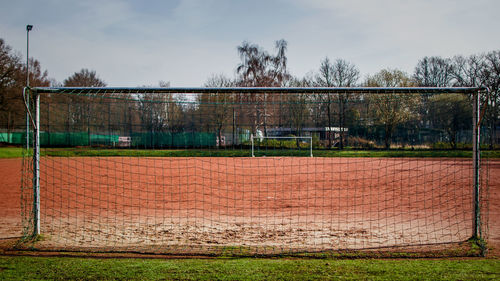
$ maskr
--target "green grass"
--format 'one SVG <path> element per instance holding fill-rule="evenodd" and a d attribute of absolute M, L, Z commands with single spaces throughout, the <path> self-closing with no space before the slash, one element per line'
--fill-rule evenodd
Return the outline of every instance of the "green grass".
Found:
<path fill-rule="evenodd" d="M 80 148 L 72 149 L 42 149 L 42 155 L 51 156 L 67 157 L 90 156 L 118 156 L 135 157 L 139 156 L 158 157 L 249 157 L 251 154 L 250 150 L 230 149 L 198 150 L 149 150 L 127 149 L 96 149 Z M 316 157 L 447 157 L 472 158 L 472 151 L 456 150 L 314 150 L 312 154 Z M 262 150 L 255 150 L 255 156 L 309 156 L 309 150 Z M 482 151 L 483 157 L 492 158 L 500 158 L 500 150 L 495 150 L 491 151 Z"/>
<path fill-rule="evenodd" d="M 244 149 L 210 149 L 212 150 L 194 149 L 160 150 L 132 149 L 102 149 L 80 148 L 41 148 L 41 156 L 70 157 L 94 157 L 98 156 L 141 157 L 249 157 L 251 154 L 250 150 Z M 353 150 L 348 149 L 344 150 L 314 150 L 312 154 L 316 157 L 439 157 L 468 158 L 472 158 L 472 151 L 464 150 Z M 274 149 L 270 150 L 260 149 L 255 151 L 255 156 L 309 156 L 309 150 L 287 150 Z M 0 158 L 13 158 L 22 156 L 22 152 L 21 148 L 12 148 L 0 148 Z M 489 158 L 500 158 L 500 150 L 487 150 L 482 152 L 482 157 Z"/>
<path fill-rule="evenodd" d="M 22 157 L 22 148 L 16 147 L 1 147 L 0 150 L 0 158 L 15 158 Z"/>
<path fill-rule="evenodd" d="M 377 260 L 364 259 L 358 260 L 310 259 L 254 259 L 250 258 L 240 259 L 173 259 L 169 260 L 153 259 L 114 259 L 25 257 L 0 257 L 0 279 L 5 280 L 76 280 L 199 280 L 328 280 L 332 279 L 353 280 L 498 280 L 500 276 L 500 260 L 488 259 L 458 260 L 427 260 L 423 259 Z"/>

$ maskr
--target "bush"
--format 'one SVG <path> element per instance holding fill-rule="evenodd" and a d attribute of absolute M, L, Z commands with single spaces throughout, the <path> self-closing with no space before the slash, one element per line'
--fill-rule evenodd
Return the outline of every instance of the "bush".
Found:
<path fill-rule="evenodd" d="M 261 142 L 260 139 L 256 138 L 254 143 L 255 147 L 266 148 L 282 148 L 293 149 L 297 149 L 297 140 L 295 139 L 289 139 L 291 140 L 283 139 L 265 139 Z M 306 149 L 310 147 L 310 144 L 306 142 L 300 140 L 299 143 L 300 148 L 302 148 Z"/>
<path fill-rule="evenodd" d="M 320 140 L 318 135 L 317 134 L 313 134 L 312 138 L 313 148 L 315 149 L 322 148 Z"/>
<path fill-rule="evenodd" d="M 430 144 L 430 148 L 432 149 L 441 150 L 449 150 L 453 149 L 450 143 L 448 142 L 438 142 Z M 457 143 L 457 145 L 456 149 L 459 150 L 472 150 L 473 146 L 472 143 Z M 490 148 L 489 144 L 481 144 L 480 147 L 481 150 L 489 150 Z M 500 148 L 498 145 L 494 145 L 496 146 L 493 146 L 493 150 L 499 149 Z"/>
<path fill-rule="evenodd" d="M 453 149 L 451 144 L 448 142 L 436 142 L 430 144 L 431 149 Z M 472 148 L 472 144 L 470 143 L 457 143 L 457 145 L 456 149 L 460 149 L 460 150 L 464 149 L 467 150 L 471 150 Z"/>
<path fill-rule="evenodd" d="M 372 149 L 377 148 L 375 143 L 372 141 L 360 137 L 352 136 L 354 137 L 349 137 L 348 142 L 349 140 L 349 146 L 355 148 Z"/>

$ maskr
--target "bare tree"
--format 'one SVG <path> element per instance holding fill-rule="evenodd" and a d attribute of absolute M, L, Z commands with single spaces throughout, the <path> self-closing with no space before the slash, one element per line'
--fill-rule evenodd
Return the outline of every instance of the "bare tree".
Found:
<path fill-rule="evenodd" d="M 452 71 L 452 86 L 472 87 L 476 87 L 480 86 L 484 84 L 484 77 L 482 77 L 484 66 L 484 61 L 482 56 L 478 55 L 472 55 L 468 57 L 458 56 L 453 57 L 452 62 L 453 66 Z"/>
<path fill-rule="evenodd" d="M 18 76 L 22 69 L 21 58 L 13 53 L 11 47 L 6 44 L 3 39 L 0 39 L 0 125 L 10 133 L 16 121 L 22 118 L 20 113 L 24 112 L 24 108 L 20 93 L 21 93 L 19 86 Z"/>
<path fill-rule="evenodd" d="M 14 128 L 24 126 L 25 122 L 25 106 L 22 94 L 22 90 L 26 82 L 26 65 L 21 62 L 21 57 L 14 52 L 10 46 L 6 44 L 4 40 L 0 38 L 0 128 L 5 129 L 10 134 Z M 47 71 L 43 71 L 39 62 L 34 59 L 30 59 L 28 63 L 30 64 L 30 84 L 32 87 L 41 86 L 49 86 L 50 82 Z"/>
<path fill-rule="evenodd" d="M 439 57 L 425 57 L 417 63 L 414 71 L 413 78 L 417 86 L 424 87 L 446 87 L 451 85 L 452 76 L 453 70 L 453 66 L 450 59 L 447 59 Z"/>
<path fill-rule="evenodd" d="M 70 110 L 68 110 L 70 115 L 70 126 L 67 128 L 80 131 L 86 130 L 87 132 L 89 146 L 91 143 L 91 127 L 96 126 L 96 123 L 100 123 L 104 120 L 98 118 L 93 112 L 98 112 L 101 105 L 102 99 L 93 99 L 92 97 L 75 95 L 72 95 L 67 97 L 70 104 Z M 80 71 L 74 73 L 63 81 L 63 86 L 68 87 L 102 87 L 106 86 L 106 83 L 100 79 L 94 70 L 82 69 Z"/>
<path fill-rule="evenodd" d="M 483 75 L 485 84 L 488 88 L 489 92 L 486 98 L 487 109 L 485 113 L 486 120 L 490 131 L 489 136 L 489 145 L 491 149 L 492 149 L 496 141 L 497 131 L 498 122 L 500 114 L 500 51 L 491 51 L 484 56 L 484 66 Z"/>
<path fill-rule="evenodd" d="M 418 103 L 418 99 L 414 96 L 391 93 L 385 94 L 374 94 L 369 96 L 370 105 L 373 109 L 373 113 L 377 123 L 383 125 L 385 132 L 384 141 L 386 149 L 389 149 L 392 141 L 392 135 L 397 126 L 409 120 L 416 115 L 415 108 Z M 365 86 L 374 87 L 407 87 L 414 86 L 413 82 L 406 73 L 396 69 L 384 69 L 372 76 L 368 76 L 365 82 Z"/>
<path fill-rule="evenodd" d="M 105 87 L 106 83 L 98 77 L 95 70 L 82 69 L 78 72 L 76 72 L 63 81 L 63 85 L 66 87 Z"/>
<path fill-rule="evenodd" d="M 489 129 L 489 142 L 490 148 L 493 148 L 496 139 L 499 111 L 499 106 L 500 96 L 499 92 L 500 68 L 500 51 L 493 51 L 486 54 L 472 55 L 468 57 L 459 56 L 453 57 L 453 78 L 454 86 L 476 87 L 481 86 L 485 86 L 489 88 L 489 93 L 485 92 L 481 94 L 481 102 L 486 110 L 483 114 L 485 122 Z"/>
<path fill-rule="evenodd" d="M 284 40 L 278 40 L 275 44 L 277 55 L 271 55 L 257 45 L 248 42 L 244 42 L 237 49 L 240 56 L 241 62 L 237 67 L 236 72 L 237 74 L 236 85 L 246 87 L 279 87 L 284 85 L 291 77 L 287 69 L 287 56 L 286 58 L 287 42 Z M 241 94 L 236 97 L 239 102 L 248 102 L 254 104 L 253 108 L 249 107 L 245 112 L 241 112 L 240 116 L 246 116 L 251 125 L 251 129 L 254 134 L 260 126 L 263 126 L 265 135 L 267 135 L 267 128 L 268 118 L 273 118 L 277 113 L 267 107 L 268 99 L 268 94 Z M 278 114 L 281 114 L 281 110 Z"/>
<path fill-rule="evenodd" d="M 325 87 L 351 87 L 355 85 L 359 79 L 359 75 L 360 73 L 357 67 L 353 64 L 342 59 L 338 59 L 331 63 L 327 56 L 321 63 L 319 73 L 316 77 L 316 82 L 318 86 Z M 340 93 L 336 95 L 338 107 L 338 116 L 340 131 L 340 137 L 339 148 L 343 150 L 344 144 L 344 134 L 343 134 L 346 124 L 346 115 L 349 99 L 351 98 L 351 94 L 347 93 Z M 328 123 L 328 127 L 331 128 L 332 124 L 331 108 L 332 98 L 330 93 L 325 94 Z M 329 147 L 332 148 L 332 140 L 330 134 L 329 141 Z"/>
<path fill-rule="evenodd" d="M 285 100 L 281 101 L 287 103 L 287 115 L 292 128 L 297 132 L 297 136 L 302 136 L 304 126 L 305 126 L 309 118 L 310 114 L 310 110 L 309 106 L 311 97 L 308 94 L 299 92 L 286 95 Z M 294 87 L 306 87 L 310 86 L 311 81 L 304 79 L 299 79 L 295 78 L 290 81 L 290 85 Z M 300 143 L 299 139 L 296 139 L 296 144 L 297 148 L 300 148 Z"/>
<path fill-rule="evenodd" d="M 168 105 L 170 94 L 143 93 L 138 96 L 138 102 L 137 107 L 142 126 L 142 128 L 150 134 L 150 144 L 153 148 L 155 145 L 155 135 L 158 133 L 163 132 L 167 129 L 168 111 Z"/>
<path fill-rule="evenodd" d="M 275 44 L 277 54 L 273 56 L 257 45 L 244 41 L 242 45 L 237 47 L 241 62 L 237 67 L 236 71 L 238 75 L 237 83 L 239 86 L 254 87 L 277 87 L 282 86 L 284 82 L 291 78 L 287 70 L 287 56 L 286 58 L 287 42 L 284 40 L 278 40 Z"/>
<path fill-rule="evenodd" d="M 333 87 L 334 85 L 333 70 L 333 66 L 330 61 L 328 57 L 324 57 L 326 58 L 320 64 L 319 72 L 316 76 L 316 85 L 322 87 Z M 326 107 L 327 119 L 327 124 L 328 128 L 332 127 L 332 95 L 331 93 L 327 93 L 321 96 L 324 98 L 324 107 Z M 328 147 L 332 149 L 332 137 L 329 133 L 328 142 Z"/>
<path fill-rule="evenodd" d="M 430 115 L 435 119 L 433 122 L 437 128 L 441 128 L 447 133 L 449 142 L 453 149 L 457 149 L 457 135 L 460 130 L 470 128 L 472 121 L 472 108 L 466 96 L 462 94 L 439 94 L 431 97 L 429 103 L 430 111 L 434 114 Z"/>
<path fill-rule="evenodd" d="M 272 58 L 272 62 L 273 66 L 270 71 L 271 76 L 275 82 L 277 86 L 281 86 L 289 80 L 292 76 L 288 73 L 287 66 L 287 56 L 286 58 L 287 42 L 283 39 L 282 39 L 275 42 L 275 49 L 277 50 L 277 54 Z"/>
<path fill-rule="evenodd" d="M 199 96 L 200 111 L 203 116 L 203 122 L 209 131 L 212 124 L 215 128 L 217 134 L 219 146 L 222 144 L 222 132 L 227 124 L 230 116 L 234 116 L 232 103 L 233 105 L 234 98 L 232 94 L 222 93 L 214 92 L 216 93 L 204 93 Z M 212 75 L 207 81 L 204 86 L 207 87 L 230 87 L 235 84 L 232 80 L 221 74 L 217 75 Z"/>
<path fill-rule="evenodd" d="M 419 60 L 412 76 L 416 86 L 427 87 L 448 87 L 452 85 L 453 71 L 453 65 L 450 59 L 438 57 L 425 57 Z M 431 118 L 429 112 L 430 106 L 429 96 L 422 96 L 421 105 L 419 108 L 423 120 L 421 120 L 421 126 L 424 127 L 429 126 L 431 122 L 437 122 L 438 120 Z"/>
<path fill-rule="evenodd" d="M 166 144 L 158 140 L 164 139 L 165 133 L 170 133 L 171 143 L 173 146 L 174 142 L 174 133 L 177 133 L 183 130 L 184 126 L 184 112 L 180 101 L 178 97 L 171 93 L 143 93 L 138 96 L 137 109 L 142 129 L 150 134 L 150 145 L 153 147 L 157 145 L 162 147 Z M 162 88 L 170 87 L 170 82 L 159 81 L 159 86 Z"/>
<path fill-rule="evenodd" d="M 225 75 L 223 74 L 212 74 L 207 80 L 204 84 L 204 87 L 221 87 L 219 88 L 233 87 L 235 84 L 235 82 Z"/>

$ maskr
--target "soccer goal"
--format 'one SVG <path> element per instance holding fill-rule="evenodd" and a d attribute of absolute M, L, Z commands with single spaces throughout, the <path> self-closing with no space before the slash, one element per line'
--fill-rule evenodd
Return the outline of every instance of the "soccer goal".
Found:
<path fill-rule="evenodd" d="M 310 136 L 290 136 L 286 137 L 280 136 L 260 136 L 256 138 L 251 133 L 251 153 L 252 157 L 255 157 L 255 150 L 256 144 L 260 153 L 260 147 L 263 146 L 264 147 L 263 154 L 265 157 L 267 152 L 273 155 L 278 155 L 275 150 L 282 151 L 286 148 L 289 151 L 290 148 L 299 150 L 305 146 L 308 146 L 309 154 L 310 157 L 313 157 L 313 138 Z M 272 149 L 268 150 L 269 146 Z M 307 142 L 302 142 L 305 140 Z"/>
<path fill-rule="evenodd" d="M 125 251 L 172 254 L 261 255 L 388 250 L 426 252 L 441 247 L 459 249 L 471 239 L 487 239 L 489 171 L 487 158 L 481 157 L 480 136 L 488 132 L 480 129 L 482 88 L 35 88 L 27 90 L 31 95 L 30 129 L 24 154 L 21 192 L 24 241 L 42 234 L 43 239 L 36 239 L 28 245 L 37 249 L 116 252 Z"/>

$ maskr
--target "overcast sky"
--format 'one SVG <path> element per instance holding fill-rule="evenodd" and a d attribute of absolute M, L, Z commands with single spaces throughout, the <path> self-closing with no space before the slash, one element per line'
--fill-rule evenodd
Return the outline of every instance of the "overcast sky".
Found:
<path fill-rule="evenodd" d="M 279 39 L 288 40 L 289 71 L 297 77 L 318 69 L 321 60 L 327 56 L 331 59 L 342 58 L 358 66 L 363 76 L 374 73 L 384 68 L 398 68 L 411 73 L 418 60 L 425 56 L 440 56 L 449 57 L 460 54 L 467 55 L 500 49 L 500 0 L 492 0 L 255 0 L 251 1 L 227 0 L 78 0 L 0 0 L 0 37 L 25 57 L 26 53 L 26 24 L 33 24 L 34 28 L 30 33 L 30 55 L 39 60 L 43 68 L 49 70 L 49 76 L 60 82 L 82 68 L 94 69 L 109 86 L 156 86 L 160 80 L 170 81 L 172 86 L 202 86 L 210 75 L 222 73 L 233 78 L 239 59 L 236 48 L 244 41 L 254 42 L 270 52 L 274 52 L 274 42 Z"/>

